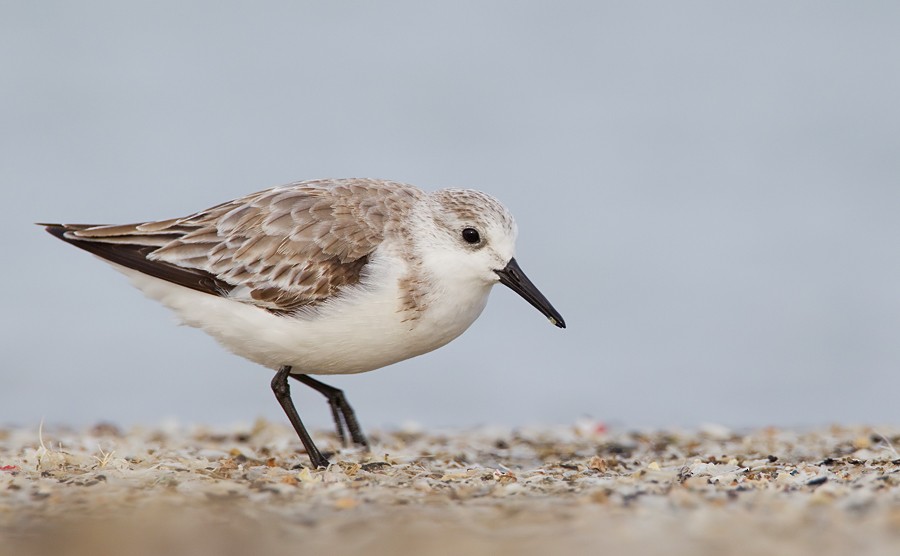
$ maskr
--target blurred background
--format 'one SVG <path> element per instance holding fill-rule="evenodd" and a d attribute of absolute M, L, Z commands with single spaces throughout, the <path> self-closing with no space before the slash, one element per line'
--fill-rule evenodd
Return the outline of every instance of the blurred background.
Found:
<path fill-rule="evenodd" d="M 198 330 L 175 326 L 172 313 L 145 298 L 110 267 L 44 233 L 33 221 L 117 223 L 181 216 L 247 193 L 297 180 L 327 177 L 377 177 L 412 183 L 423 188 L 472 187 L 497 195 L 516 215 L 520 230 L 517 260 L 566 318 L 569 329 L 557 330 L 523 300 L 499 286 L 479 321 L 457 341 L 430 354 L 371 373 L 325 380 L 345 390 L 366 428 L 399 426 L 412 421 L 427 426 L 563 424 L 587 417 L 622 426 L 897 424 L 900 411 L 900 4 L 892 2 L 377 2 L 60 2 L 6 2 L 0 10 L 0 185 L 6 212 L 0 222 L 5 258 L 0 305 L 0 424 L 158 423 L 164 419 L 226 425 L 262 417 L 287 422 L 269 389 L 270 372 L 226 352 Z M 313 428 L 331 428 L 325 399 L 298 384 L 293 391 L 302 416 Z"/>

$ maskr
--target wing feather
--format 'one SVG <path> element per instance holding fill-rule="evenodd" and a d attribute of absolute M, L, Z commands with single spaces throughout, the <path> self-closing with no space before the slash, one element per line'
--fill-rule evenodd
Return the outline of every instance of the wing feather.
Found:
<path fill-rule="evenodd" d="M 205 293 L 231 297 L 280 314 L 316 305 L 346 288 L 360 283 L 370 257 L 384 238 L 386 223 L 407 212 L 425 194 L 412 186 L 379 180 L 351 179 L 301 182 L 252 194 L 182 218 L 126 225 L 46 225 L 49 232 L 66 241 L 113 262 Z"/>

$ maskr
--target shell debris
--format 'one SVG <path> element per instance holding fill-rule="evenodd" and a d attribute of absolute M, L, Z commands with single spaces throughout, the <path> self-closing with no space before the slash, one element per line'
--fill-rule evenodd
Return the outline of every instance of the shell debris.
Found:
<path fill-rule="evenodd" d="M 319 433 L 316 441 L 332 452 L 330 468 L 313 471 L 286 426 L 260 421 L 251 427 L 215 428 L 197 426 L 135 427 L 96 426 L 84 429 L 13 427 L 0 429 L 0 554 L 120 554 L 124 543 L 138 555 L 159 553 L 160 547 L 182 546 L 196 555 L 231 553 L 428 554 L 466 553 L 573 554 L 598 553 L 690 555 L 716 554 L 727 545 L 729 554 L 900 554 L 900 459 L 894 447 L 900 445 L 900 429 L 833 426 L 815 430 L 776 429 L 733 431 L 722 427 L 687 430 L 634 431 L 576 423 L 569 426 L 508 428 L 492 426 L 458 431 L 374 431 L 372 453 L 339 449 L 335 435 Z"/>

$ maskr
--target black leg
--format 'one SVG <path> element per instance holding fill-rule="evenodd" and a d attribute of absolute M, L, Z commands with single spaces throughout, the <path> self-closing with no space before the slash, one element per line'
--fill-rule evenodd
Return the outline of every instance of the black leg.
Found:
<path fill-rule="evenodd" d="M 345 426 L 354 444 L 364 447 L 369 447 L 366 437 L 363 433 L 352 408 L 347 401 L 342 390 L 323 383 L 307 375 L 295 374 L 290 376 L 326 396 L 332 411 L 336 426 L 338 435 L 342 443 L 346 443 Z"/>
<path fill-rule="evenodd" d="M 302 422 L 298 414 L 290 396 L 290 388 L 287 379 L 290 376 L 291 366 L 282 366 L 277 372 L 271 383 L 272 388 L 276 398 L 284 410 L 305 448 L 310 458 L 312 464 L 314 468 L 324 467 L 328 467 L 329 463 L 327 459 L 320 453 Z"/>

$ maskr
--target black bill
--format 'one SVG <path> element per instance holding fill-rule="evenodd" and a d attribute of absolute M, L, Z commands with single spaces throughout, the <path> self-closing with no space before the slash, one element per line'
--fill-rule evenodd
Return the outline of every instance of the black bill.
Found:
<path fill-rule="evenodd" d="M 566 326 L 563 318 L 524 273 L 514 258 L 512 257 L 504 269 L 494 271 L 499 277 L 501 283 L 507 286 L 521 296 L 549 319 L 551 323 L 560 328 L 565 328 Z"/>

